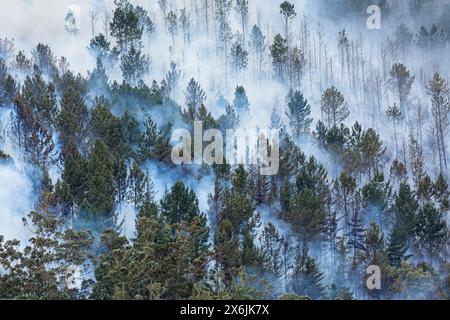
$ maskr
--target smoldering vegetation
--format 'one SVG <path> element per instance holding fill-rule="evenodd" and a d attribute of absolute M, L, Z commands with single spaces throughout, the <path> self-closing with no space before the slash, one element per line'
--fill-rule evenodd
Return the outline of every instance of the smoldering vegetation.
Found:
<path fill-rule="evenodd" d="M 449 196 L 449 77 L 450 3 L 444 0 L 379 0 L 381 30 L 367 28 L 369 1 L 154 0 L 79 1 L 2 0 L 0 12 L 0 298 L 15 299 L 449 299 L 449 264 L 447 260 Z M 260 165 L 174 165 L 171 159 L 174 130 L 182 128 L 193 131 L 195 121 L 202 121 L 204 129 L 232 129 L 267 128 L 280 130 L 279 172 L 273 176 L 260 175 Z M 368 266 L 379 266 L 382 288 L 373 290 L 366 285 Z"/>

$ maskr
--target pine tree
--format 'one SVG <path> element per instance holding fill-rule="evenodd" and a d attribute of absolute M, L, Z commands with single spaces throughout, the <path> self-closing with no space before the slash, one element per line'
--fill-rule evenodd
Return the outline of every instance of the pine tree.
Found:
<path fill-rule="evenodd" d="M 295 293 L 302 296 L 307 296 L 313 299 L 318 299 L 322 298 L 325 292 L 325 288 L 323 283 L 324 279 L 324 275 L 320 270 L 318 265 L 315 259 L 309 256 L 304 257 L 300 255 L 296 257 L 293 278 L 293 288 Z"/>
<path fill-rule="evenodd" d="M 367 260 L 369 265 L 380 265 L 384 264 L 385 254 L 384 234 L 381 231 L 380 227 L 376 222 L 372 221 L 367 229 L 365 233 L 365 244 Z"/>
<path fill-rule="evenodd" d="M 75 203 L 80 204 L 83 199 L 86 188 L 86 182 L 87 176 L 86 169 L 87 164 L 85 160 L 78 150 L 77 146 L 73 140 L 70 140 L 66 145 L 64 152 L 65 157 L 63 173 L 62 174 L 63 183 L 67 185 L 69 188 L 72 196 L 75 201 Z"/>
<path fill-rule="evenodd" d="M 432 262 L 432 260 L 436 253 L 441 249 L 448 239 L 448 232 L 446 223 L 443 216 L 441 212 L 434 207 L 431 203 L 427 203 L 424 207 L 420 209 L 417 218 L 417 224 L 416 229 L 417 235 L 419 239 L 419 244 L 422 249 L 427 252 L 428 255 Z"/>
<path fill-rule="evenodd" d="M 105 143 L 101 140 L 97 140 L 95 143 L 87 163 L 86 169 L 86 191 L 82 205 L 82 209 L 88 219 L 91 218 L 98 219 L 96 218 L 105 219 L 102 221 L 109 224 L 113 223 L 112 218 L 113 218 L 115 198 L 114 187 L 114 164 L 113 159 Z"/>
<path fill-rule="evenodd" d="M 365 230 L 362 217 L 361 206 L 360 201 L 360 197 L 358 194 L 355 203 L 353 206 L 352 215 L 349 225 L 349 231 L 347 235 L 348 241 L 348 247 L 352 249 L 353 253 L 353 260 L 355 264 L 357 256 L 360 251 L 366 251 L 365 244 Z"/>
<path fill-rule="evenodd" d="M 348 117 L 350 112 L 347 107 L 345 102 L 344 97 L 335 87 L 331 87 L 324 92 L 321 99 L 321 108 L 322 112 L 325 116 L 326 124 L 327 122 L 328 129 L 335 127 L 339 125 Z"/>
<path fill-rule="evenodd" d="M 79 279 L 78 275 L 88 271 L 93 266 L 90 257 L 90 252 L 93 241 L 91 234 L 87 232 L 77 232 L 71 229 L 63 228 L 65 221 L 58 219 L 48 213 L 30 212 L 24 220 L 24 225 L 32 228 L 33 234 L 23 246 L 19 240 L 12 240 L 6 241 L 0 235 L 0 264 L 4 271 L 0 276 L 0 299 L 13 299 L 30 300 L 43 299 L 47 300 L 80 299 L 87 298 L 85 289 L 88 285 L 84 280 L 80 287 L 77 283 Z"/>
<path fill-rule="evenodd" d="M 124 81 L 131 85 L 136 86 L 148 74 L 150 66 L 150 59 L 139 50 L 132 46 L 128 52 L 122 56 L 120 68 L 121 69 Z"/>
<path fill-rule="evenodd" d="M 284 1 L 280 6 L 280 13 L 283 17 L 285 25 L 285 35 L 286 39 L 289 39 L 289 22 L 296 17 L 296 12 L 294 8 L 294 4 L 291 3 L 287 1 Z"/>
<path fill-rule="evenodd" d="M 78 143 L 82 141 L 85 134 L 88 118 L 88 110 L 81 96 L 73 87 L 69 87 L 65 92 L 61 104 L 61 109 L 57 119 L 56 126 L 59 132 L 60 138 L 63 144 L 67 144 L 72 140 L 78 142 Z"/>
<path fill-rule="evenodd" d="M 266 51 L 265 41 L 265 37 L 262 32 L 259 26 L 255 25 L 252 28 L 250 36 L 251 45 L 254 53 L 257 57 L 258 66 L 259 74 L 259 79 L 261 80 L 262 71 L 262 67 L 264 55 L 265 49 Z"/>
<path fill-rule="evenodd" d="M 280 277 L 283 271 L 283 262 L 282 258 L 284 246 L 285 241 L 283 236 L 281 236 L 276 228 L 272 223 L 268 223 L 264 228 L 259 237 L 262 259 L 263 263 L 263 267 L 265 271 L 277 277 Z"/>
<path fill-rule="evenodd" d="M 206 99 L 206 95 L 205 93 L 198 82 L 197 83 L 193 77 L 189 82 L 185 92 L 184 91 L 185 99 L 185 103 L 188 108 L 192 108 L 193 110 L 198 111 L 199 107 L 204 103 Z"/>
<path fill-rule="evenodd" d="M 299 172 L 299 168 L 303 166 L 305 162 L 305 155 L 300 149 L 294 142 L 289 135 L 286 134 L 281 144 L 280 157 L 280 176 L 284 178 L 289 178 L 295 175 Z"/>
<path fill-rule="evenodd" d="M 398 64 L 394 64 L 390 72 L 390 84 L 392 85 L 394 93 L 395 93 L 399 101 L 399 105 L 401 114 L 406 114 L 406 106 L 407 100 L 412 88 L 412 84 L 414 83 L 415 77 L 410 75 L 410 73 L 404 65 L 400 63 L 396 63 Z"/>
<path fill-rule="evenodd" d="M 169 93 L 172 93 L 176 91 L 181 75 L 181 71 L 179 69 L 177 65 L 174 61 L 171 61 L 169 71 L 167 72 L 165 80 L 166 80 L 168 88 L 169 88 Z"/>
<path fill-rule="evenodd" d="M 366 231 L 365 236 L 365 244 L 366 252 L 365 250 L 366 265 L 369 266 L 374 265 L 380 267 L 381 273 L 381 283 L 388 284 L 389 265 L 389 261 L 384 241 L 384 236 L 378 224 L 372 221 Z M 366 290 L 367 294 L 371 297 L 375 299 L 380 299 L 386 293 L 388 286 L 383 284 L 381 290 Z"/>
<path fill-rule="evenodd" d="M 417 211 L 419 207 L 414 194 L 409 185 L 405 183 L 401 183 L 393 208 L 394 214 L 394 229 L 399 229 L 396 232 L 395 236 L 401 236 L 408 246 L 408 247 L 412 244 L 416 231 Z"/>
<path fill-rule="evenodd" d="M 382 159 L 386 150 L 383 146 L 380 136 L 371 128 L 366 131 L 364 131 L 361 137 L 361 141 L 360 146 L 362 162 L 363 167 L 367 170 L 369 178 L 370 180 L 373 174 L 378 171 Z"/>
<path fill-rule="evenodd" d="M 120 208 L 123 203 L 126 197 L 127 185 L 127 167 L 125 161 L 122 159 L 115 159 L 114 164 L 114 188 L 116 196 L 116 201 Z"/>
<path fill-rule="evenodd" d="M 440 207 L 439 209 L 444 212 L 448 212 L 450 209 L 450 192 L 448 184 L 443 174 L 441 173 L 440 173 L 437 179 L 432 187 L 432 192 L 433 196 L 439 205 Z"/>
<path fill-rule="evenodd" d="M 280 81 L 284 81 L 284 78 L 286 69 L 286 65 L 288 61 L 288 49 L 287 40 L 283 38 L 280 34 L 277 34 L 274 39 L 270 49 L 272 60 L 274 70 L 276 79 Z"/>
<path fill-rule="evenodd" d="M 56 63 L 56 59 L 50 47 L 50 46 L 40 43 L 36 47 L 32 52 L 33 61 L 35 65 L 43 74 L 47 75 L 52 78 L 57 76 L 57 72 Z"/>
<path fill-rule="evenodd" d="M 239 237 L 234 230 L 235 228 L 230 220 L 226 219 L 220 221 L 218 225 L 218 229 L 216 230 L 214 242 L 215 251 L 215 255 L 223 271 L 226 282 L 230 282 L 237 269 L 240 265 L 239 241 Z"/>
<path fill-rule="evenodd" d="M 131 46 L 137 46 L 142 38 L 143 28 L 141 24 L 139 11 L 131 4 L 126 0 L 120 0 L 115 2 L 116 6 L 113 15 L 113 19 L 110 25 L 111 32 L 111 36 L 115 37 L 121 53 L 124 52 L 126 53 Z"/>
<path fill-rule="evenodd" d="M 243 45 L 241 40 L 237 39 L 232 43 L 231 50 L 231 64 L 235 71 L 236 79 L 238 78 L 239 73 L 243 71 L 247 68 L 248 62 L 248 57 L 249 53 L 248 52 Z"/>
<path fill-rule="evenodd" d="M 14 69 L 18 70 L 24 73 L 24 74 L 28 74 L 31 73 L 32 69 L 32 61 L 26 57 L 23 51 L 19 51 L 19 52 L 16 56 L 16 57 L 15 61 L 13 65 Z"/>
<path fill-rule="evenodd" d="M 245 90 L 243 86 L 237 86 L 235 90 L 233 104 L 234 109 L 239 115 L 243 116 L 248 114 L 249 112 L 249 103 L 247 95 Z"/>
<path fill-rule="evenodd" d="M 91 111 L 90 125 L 93 135 L 92 139 L 101 139 L 106 144 L 113 155 L 117 157 L 122 157 L 125 153 L 126 146 L 123 140 L 123 130 L 121 121 L 118 117 L 114 116 L 110 109 L 111 107 L 109 102 L 103 98 L 97 98 L 95 101 L 96 106 Z"/>
<path fill-rule="evenodd" d="M 342 211 L 345 225 L 345 228 L 348 232 L 348 227 L 350 223 L 352 208 L 355 203 L 357 198 L 356 183 L 355 179 L 352 176 L 345 172 L 342 172 L 339 178 L 334 182 L 333 187 L 333 194 L 336 202 L 336 206 Z"/>
<path fill-rule="evenodd" d="M 238 14 L 239 15 L 242 28 L 243 42 L 245 42 L 245 37 L 247 30 L 248 21 L 249 15 L 249 1 L 247 0 L 236 0 L 236 5 L 235 9 Z"/>
<path fill-rule="evenodd" d="M 292 224 L 293 228 L 298 234 L 300 238 L 303 252 L 306 253 L 309 247 L 309 243 L 321 235 L 325 225 L 325 211 L 322 199 L 315 195 L 308 187 L 292 195 L 289 205 L 289 212 L 286 213 L 286 220 Z"/>
<path fill-rule="evenodd" d="M 411 256 L 407 255 L 408 248 L 408 244 L 404 235 L 403 227 L 398 223 L 396 223 L 391 230 L 389 237 L 389 242 L 387 250 L 389 262 L 392 267 L 400 267 L 402 262 L 407 260 Z"/>
<path fill-rule="evenodd" d="M 364 206 L 369 209 L 373 207 L 377 210 L 378 214 L 377 215 L 378 222 L 383 232 L 383 228 L 386 218 L 386 216 L 389 212 L 389 208 L 392 196 L 392 188 L 389 182 L 386 182 L 384 176 L 383 172 L 376 172 L 372 180 L 365 185 L 363 187 L 361 191 L 363 199 Z"/>
<path fill-rule="evenodd" d="M 146 193 L 145 194 L 146 183 L 146 179 L 145 175 L 141 170 L 139 166 L 136 162 L 133 162 L 132 168 L 129 177 L 128 184 L 130 188 L 128 195 L 128 199 L 132 202 L 136 210 L 141 207 L 145 199 Z"/>
<path fill-rule="evenodd" d="M 190 222 L 196 217 L 200 216 L 199 205 L 198 200 L 193 190 L 190 189 L 184 185 L 181 181 L 177 181 L 171 188 L 169 192 L 165 194 L 163 198 L 160 203 L 162 215 L 166 218 L 168 223 L 171 224 L 179 223 L 182 221 Z"/>
<path fill-rule="evenodd" d="M 108 96 L 110 94 L 110 90 L 109 79 L 106 73 L 106 71 L 103 63 L 101 59 L 97 57 L 97 62 L 96 67 L 92 72 L 90 75 L 89 82 L 89 87 L 90 87 L 92 91 L 94 91 L 96 95 Z"/>
<path fill-rule="evenodd" d="M 179 21 L 180 27 L 183 32 L 183 40 L 186 45 L 186 43 L 190 44 L 191 35 L 190 26 L 191 21 L 190 15 L 186 12 L 186 8 L 182 8 L 184 9 L 180 9 Z"/>
<path fill-rule="evenodd" d="M 402 115 L 401 111 L 400 110 L 394 102 L 394 104 L 391 108 L 391 105 L 386 112 L 386 116 L 393 122 L 394 132 L 394 137 L 396 149 L 396 157 L 398 158 L 399 155 L 398 150 L 397 131 L 397 126 L 400 122 Z"/>
<path fill-rule="evenodd" d="M 174 49 L 175 47 L 175 36 L 177 35 L 178 31 L 178 18 L 175 12 L 171 11 L 167 14 L 166 21 L 167 29 L 172 38 L 172 45 Z"/>
<path fill-rule="evenodd" d="M 313 120 L 310 116 L 311 112 L 311 108 L 307 101 L 303 96 L 303 94 L 299 91 L 293 91 L 291 88 L 286 99 L 288 108 L 286 114 L 290 120 L 290 124 L 293 131 L 296 136 L 309 133 L 310 126 Z"/>
<path fill-rule="evenodd" d="M 446 148 L 445 137 L 447 135 L 450 123 L 449 122 L 448 116 L 450 112 L 450 104 L 448 100 L 448 96 L 449 90 L 446 81 L 441 77 L 439 73 L 435 73 L 432 80 L 429 83 L 427 89 L 429 95 L 431 96 L 432 106 L 433 123 L 435 128 L 434 132 L 436 136 L 435 141 L 437 145 L 439 159 L 440 171 L 443 172 L 444 168 L 447 168 Z"/>

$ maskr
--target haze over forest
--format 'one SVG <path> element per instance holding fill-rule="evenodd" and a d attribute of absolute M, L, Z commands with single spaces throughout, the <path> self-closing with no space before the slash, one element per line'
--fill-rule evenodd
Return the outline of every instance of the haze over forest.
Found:
<path fill-rule="evenodd" d="M 450 298 L 450 265 L 448 261 L 450 194 L 450 110 L 448 81 L 450 77 L 450 1 L 446 0 L 304 0 L 282 1 L 232 0 L 1 0 L 0 5 L 0 299 L 438 299 Z M 224 136 L 227 129 L 279 130 L 279 169 L 275 175 L 260 174 L 265 164 L 173 164 L 174 132 L 183 128 L 194 134 L 194 122 L 202 122 L 203 129 L 218 129 Z M 369 266 L 380 272 L 381 287 L 374 289 L 367 285 Z"/>

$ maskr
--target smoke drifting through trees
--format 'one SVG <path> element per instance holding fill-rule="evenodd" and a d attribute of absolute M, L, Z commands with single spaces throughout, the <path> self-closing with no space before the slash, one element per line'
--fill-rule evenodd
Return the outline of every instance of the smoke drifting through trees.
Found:
<path fill-rule="evenodd" d="M 208 299 L 285 298 L 342 299 L 449 298 L 447 257 L 449 196 L 448 178 L 449 100 L 448 83 L 450 67 L 444 57 L 448 52 L 449 26 L 448 5 L 441 1 L 380 1 L 383 30 L 366 29 L 366 1 L 273 2 L 217 0 L 168 1 L 80 1 L 81 23 L 79 32 L 68 34 L 63 25 L 69 3 L 58 1 L 50 15 L 41 1 L 3 1 L 0 5 L 0 181 L 0 235 L 1 268 L 9 264 L 16 254 L 25 253 L 17 271 L 0 273 L 0 298 L 38 298 L 159 299 L 202 298 Z M 281 130 L 279 174 L 270 177 L 261 175 L 259 165 L 174 166 L 171 160 L 171 133 L 178 128 L 194 130 L 194 121 L 201 121 L 207 129 L 271 128 Z M 53 243 L 60 256 L 44 255 L 49 265 L 58 260 L 63 265 L 54 269 L 34 263 L 32 252 L 45 252 L 39 243 L 26 243 L 33 236 Z M 366 270 L 371 264 L 381 267 L 382 290 L 370 290 L 365 286 Z M 29 272 L 34 266 L 43 278 L 21 277 L 21 283 L 14 283 L 15 272 Z M 29 214 L 35 235 L 22 228 L 20 218 Z M 92 266 L 87 258 L 88 251 L 98 258 Z M 7 242 L 18 237 L 23 243 Z M 55 286 L 41 286 L 54 280 Z"/>

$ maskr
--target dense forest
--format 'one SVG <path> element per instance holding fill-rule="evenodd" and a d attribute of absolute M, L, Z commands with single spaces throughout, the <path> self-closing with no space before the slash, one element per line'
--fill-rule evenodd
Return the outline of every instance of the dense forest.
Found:
<path fill-rule="evenodd" d="M 448 80 L 450 76 L 450 1 L 441 0 L 377 0 L 375 11 L 367 11 L 370 1 L 149 0 L 82 0 L 77 7 L 63 1 L 4 0 L 0 6 L 0 299 L 334 299 L 450 299 L 450 264 L 448 260 L 450 195 L 450 109 Z M 262 163 L 230 164 L 174 164 L 174 131 L 181 128 L 191 132 L 200 120 L 205 129 L 217 129 L 224 133 L 229 129 L 267 128 L 279 132 L 279 169 L 275 175 L 262 175 Z M 371 266 L 380 272 L 381 286 L 374 289 L 367 284 Z M 371 16 L 381 20 L 381 28 L 369 28 Z"/>

